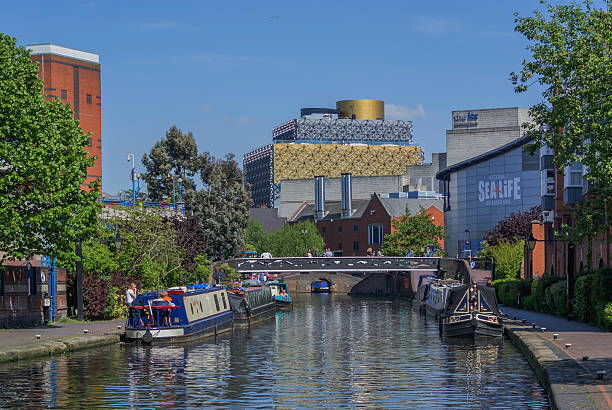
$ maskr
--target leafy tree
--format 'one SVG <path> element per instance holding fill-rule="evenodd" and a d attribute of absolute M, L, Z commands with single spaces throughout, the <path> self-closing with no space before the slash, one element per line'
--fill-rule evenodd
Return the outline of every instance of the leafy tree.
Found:
<path fill-rule="evenodd" d="M 256 251 L 260 254 L 271 249 L 271 234 L 265 232 L 262 224 L 258 221 L 254 219 L 249 218 L 245 232 L 245 241 L 247 245 L 253 246 L 255 251 Z M 251 250 L 246 248 L 245 246 L 245 250 Z"/>
<path fill-rule="evenodd" d="M 488 232 L 485 235 L 483 239 L 491 246 L 497 245 L 502 240 L 513 242 L 524 239 L 528 236 L 531 231 L 531 221 L 536 220 L 540 221 L 542 217 L 542 210 L 541 206 L 537 206 L 523 212 L 511 215 L 502 220 Z"/>
<path fill-rule="evenodd" d="M 184 252 L 184 258 L 181 263 L 182 269 L 193 273 L 196 269 L 197 262 L 196 258 L 202 255 L 206 255 L 208 251 L 208 238 L 205 236 L 203 228 L 197 219 L 193 216 L 179 217 L 176 216 L 166 219 L 172 223 L 176 232 L 176 243 Z"/>
<path fill-rule="evenodd" d="M 96 202 L 98 194 L 98 181 L 90 184 L 88 192 L 80 188 L 87 175 L 87 167 L 94 165 L 94 158 L 89 156 L 85 150 L 88 139 L 73 116 L 72 110 L 57 99 L 48 102 L 43 98 L 42 89 L 43 84 L 38 75 L 38 66 L 31 61 L 29 52 L 25 48 L 16 46 L 16 39 L 0 33 L 0 227 L 0 259 L 26 259 L 36 254 L 48 255 L 66 260 L 74 260 L 74 242 L 90 236 L 96 225 L 99 206 Z"/>
<path fill-rule="evenodd" d="M 150 200 L 159 202 L 172 197 L 172 175 L 175 175 L 175 198 L 179 197 L 179 183 L 182 191 L 181 196 L 187 207 L 191 209 L 196 190 L 194 176 L 198 173 L 208 174 L 211 167 L 210 163 L 211 159 L 208 153 L 198 154 L 198 148 L 192 133 L 183 134 L 182 130 L 173 125 L 166 133 L 165 137 L 156 143 L 148 154 L 143 155 L 142 162 L 146 170 L 143 178 L 147 184 L 148 196 Z"/>
<path fill-rule="evenodd" d="M 505 239 L 500 239 L 496 245 L 491 245 L 484 241 L 480 254 L 481 257 L 486 258 L 493 258 L 495 261 L 495 275 L 497 279 L 515 278 L 519 278 L 520 269 L 524 258 L 524 248 L 525 244 L 524 240 L 512 241 Z"/>
<path fill-rule="evenodd" d="M 433 223 L 429 214 L 425 213 L 425 209 L 421 206 L 421 212 L 413 216 L 407 206 L 405 214 L 393 220 L 392 225 L 395 231 L 389 234 L 385 235 L 381 251 L 384 255 L 393 256 L 404 256 L 412 251 L 415 256 L 421 256 L 425 253 L 421 249 L 427 249 L 428 244 L 436 243 L 446 237 L 443 227 L 438 226 Z"/>
<path fill-rule="evenodd" d="M 194 204 L 194 215 L 202 226 L 209 247 L 207 255 L 210 259 L 216 261 L 236 257 L 244 248 L 244 234 L 249 216 L 249 211 L 252 201 L 242 185 L 242 173 L 232 154 L 228 154 L 225 160 L 216 160 L 210 173 L 202 169 L 201 175 L 206 187 L 197 192 Z"/>
<path fill-rule="evenodd" d="M 309 249 L 314 253 L 315 248 L 321 250 L 325 248 L 325 243 L 313 222 L 307 221 L 294 224 L 286 224 L 279 230 L 270 234 L 269 245 L 268 251 L 274 256 L 283 257 L 306 257 Z"/>
<path fill-rule="evenodd" d="M 530 42 L 527 48 L 530 53 L 530 59 L 523 60 L 521 72 L 510 74 L 517 93 L 526 92 L 531 84 L 540 83 L 543 99 L 529 109 L 535 123 L 529 125 L 529 134 L 535 138 L 534 149 L 546 145 L 554 149 L 554 162 L 561 169 L 577 162 L 587 167 L 586 178 L 590 185 L 590 194 L 583 205 L 575 205 L 572 210 L 575 223 L 572 227 L 564 226 L 571 240 L 581 241 L 607 229 L 612 223 L 612 123 L 611 119 L 612 107 L 612 15 L 611 11 L 612 3 L 607 0 L 607 10 L 595 9 L 591 1 L 585 1 L 581 4 L 554 5 L 547 1 L 542 1 L 546 8 L 545 12 L 535 11 L 533 17 L 521 17 L 515 14 L 515 30 L 525 36 Z"/>
<path fill-rule="evenodd" d="M 208 259 L 202 255 L 198 255 L 195 259 L 195 271 L 198 281 L 202 282 L 209 281 L 211 272 L 212 270 L 213 262 Z"/>

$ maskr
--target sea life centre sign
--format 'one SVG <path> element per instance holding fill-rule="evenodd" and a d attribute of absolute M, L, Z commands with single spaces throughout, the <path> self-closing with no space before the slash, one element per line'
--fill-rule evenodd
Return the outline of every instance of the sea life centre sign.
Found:
<path fill-rule="evenodd" d="M 491 175 L 485 180 L 480 180 L 478 183 L 478 201 L 490 205 L 501 205 L 510 204 L 514 201 L 521 200 L 521 181 L 520 177 L 510 177 L 502 174 L 500 175 Z"/>

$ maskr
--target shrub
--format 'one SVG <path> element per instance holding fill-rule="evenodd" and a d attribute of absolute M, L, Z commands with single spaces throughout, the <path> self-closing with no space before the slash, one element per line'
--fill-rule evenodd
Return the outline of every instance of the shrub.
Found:
<path fill-rule="evenodd" d="M 598 323 L 597 323 L 600 328 L 607 330 L 612 331 L 612 301 L 610 302 L 602 302 L 598 305 L 596 310 L 597 312 Z"/>
<path fill-rule="evenodd" d="M 487 247 L 483 254 L 492 256 L 495 260 L 495 276 L 501 279 L 508 278 L 519 278 L 520 268 L 523 261 L 524 245 L 524 241 L 510 242 L 502 240 L 496 245 Z"/>
<path fill-rule="evenodd" d="M 578 320 L 589 323 L 594 322 L 593 307 L 591 298 L 592 280 L 593 278 L 591 274 L 583 275 L 577 278 L 575 286 L 573 305 L 575 315 Z"/>
<path fill-rule="evenodd" d="M 104 312 L 104 319 L 109 320 L 109 319 L 122 318 L 127 317 L 128 309 L 122 299 L 119 288 L 114 285 L 108 292 L 107 300 L 107 304 L 106 308 Z"/>
<path fill-rule="evenodd" d="M 567 280 L 562 280 L 551 285 L 546 294 L 550 296 L 553 308 L 555 313 L 561 316 L 567 316 Z"/>
<path fill-rule="evenodd" d="M 517 279 L 510 278 L 493 281 L 492 285 L 495 289 L 499 300 L 503 305 L 519 307 L 524 306 L 526 302 L 525 298 L 529 297 L 531 290 L 531 281 L 527 279 Z M 520 293 L 520 302 L 518 299 Z"/>
<path fill-rule="evenodd" d="M 536 311 L 548 313 L 554 313 L 554 309 L 553 304 L 551 299 L 547 301 L 546 296 L 546 292 L 552 285 L 560 280 L 560 278 L 554 276 L 544 275 L 538 280 L 533 282 L 532 287 L 532 294 L 534 295 L 534 299 L 533 303 Z"/>
<path fill-rule="evenodd" d="M 612 303 L 612 269 L 608 268 L 595 271 L 592 276 L 591 301 L 594 308 L 595 317 L 594 318 L 596 325 L 604 329 L 612 330 L 612 316 L 610 316 L 610 311 L 612 308 L 608 306 Z"/>

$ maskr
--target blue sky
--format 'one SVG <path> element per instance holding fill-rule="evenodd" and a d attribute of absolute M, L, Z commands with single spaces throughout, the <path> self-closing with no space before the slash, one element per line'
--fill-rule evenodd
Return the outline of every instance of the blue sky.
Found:
<path fill-rule="evenodd" d="M 131 185 L 127 153 L 134 153 L 139 160 L 172 124 L 194 133 L 200 149 L 221 157 L 230 151 L 239 156 L 271 141 L 271 128 L 299 115 L 299 107 L 334 107 L 336 100 L 362 98 L 385 100 L 387 119 L 413 119 L 415 143 L 424 147 L 427 156 L 445 150 L 445 130 L 450 128 L 451 110 L 531 105 L 539 100 L 537 92 L 516 96 L 508 78 L 526 56 L 526 41 L 513 31 L 513 13 L 528 14 L 540 6 L 537 0 L 494 1 L 299 1 L 163 1 L 57 0 L 8 2 L 0 14 L 0 31 L 17 37 L 19 44 L 52 43 L 100 54 L 102 72 L 102 106 L 103 190 L 114 193 Z"/>

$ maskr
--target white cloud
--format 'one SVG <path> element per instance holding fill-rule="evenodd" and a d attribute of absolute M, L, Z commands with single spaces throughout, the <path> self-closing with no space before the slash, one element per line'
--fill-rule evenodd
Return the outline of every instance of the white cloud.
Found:
<path fill-rule="evenodd" d="M 385 104 L 385 118 L 391 120 L 410 120 L 418 118 L 425 118 L 429 115 L 424 110 L 423 104 L 418 104 L 416 108 L 410 108 L 405 106 L 390 104 Z"/>
<path fill-rule="evenodd" d="M 203 110 L 210 110 L 214 109 L 214 106 L 211 104 L 204 104 L 200 107 L 202 111 Z"/>
<path fill-rule="evenodd" d="M 418 18 L 414 28 L 417 31 L 433 34 L 438 34 L 457 31 L 461 28 L 460 24 L 455 21 L 440 17 L 431 18 L 423 17 Z"/>

